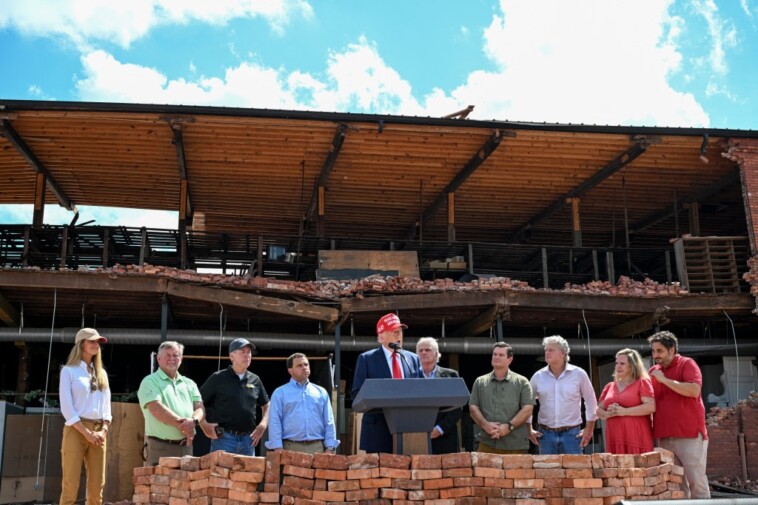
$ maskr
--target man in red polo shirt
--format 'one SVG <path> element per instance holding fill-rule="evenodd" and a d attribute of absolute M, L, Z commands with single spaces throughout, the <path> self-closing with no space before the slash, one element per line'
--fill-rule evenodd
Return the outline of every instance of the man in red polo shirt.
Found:
<path fill-rule="evenodd" d="M 702 499 L 711 497 L 706 470 L 708 439 L 705 423 L 705 410 L 701 395 L 702 375 L 698 365 L 691 359 L 678 354 L 678 339 L 672 332 L 663 331 L 654 334 L 648 338 L 652 351 L 652 357 L 655 363 L 650 369 L 649 373 L 653 380 L 656 407 L 653 432 L 654 438 L 658 440 L 658 446 L 671 451 L 676 455 L 684 469 L 685 484 L 684 489 L 687 498 Z"/>

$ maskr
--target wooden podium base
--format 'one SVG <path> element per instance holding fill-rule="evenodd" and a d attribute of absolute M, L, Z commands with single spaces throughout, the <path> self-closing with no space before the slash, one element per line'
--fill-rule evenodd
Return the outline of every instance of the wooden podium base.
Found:
<path fill-rule="evenodd" d="M 393 446 L 395 454 L 414 455 L 426 455 L 430 454 L 428 433 L 422 432 L 393 434 Z M 400 450 L 400 445 L 402 446 L 402 450 Z M 402 439 L 402 444 L 400 443 Z"/>

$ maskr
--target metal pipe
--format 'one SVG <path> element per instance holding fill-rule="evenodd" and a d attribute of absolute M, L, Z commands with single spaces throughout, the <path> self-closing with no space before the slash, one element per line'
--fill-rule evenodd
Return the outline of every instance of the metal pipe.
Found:
<path fill-rule="evenodd" d="M 178 341 L 189 346 L 218 346 L 220 337 L 222 346 L 227 346 L 234 338 L 243 337 L 254 342 L 259 349 L 305 351 L 334 352 L 335 338 L 329 335 L 253 332 L 225 332 L 223 338 L 211 330 L 183 330 L 169 329 L 167 339 Z M 161 341 L 160 329 L 99 328 L 101 332 L 115 344 L 126 345 L 159 345 Z M 439 338 L 440 352 L 489 355 L 495 340 L 485 337 Z M 706 352 L 732 356 L 736 350 L 733 343 L 719 343 L 712 339 L 680 339 L 680 350 L 684 355 Z M 596 356 L 613 356 L 620 348 L 628 347 L 649 355 L 649 344 L 644 340 L 601 339 L 592 341 L 592 353 Z M 52 337 L 48 328 L 0 328 L 0 342 L 49 342 Z M 542 338 L 511 338 L 506 340 L 512 346 L 517 355 L 543 355 Z M 356 336 L 340 340 L 340 350 L 346 352 L 361 352 L 378 346 L 375 336 Z M 59 328 L 52 335 L 53 342 L 71 344 L 79 328 Z M 569 344 L 575 355 L 589 351 L 587 340 L 569 339 Z M 758 352 L 758 341 L 739 343 L 740 353 Z M 418 339 L 414 337 L 405 337 L 405 349 L 413 350 Z"/>

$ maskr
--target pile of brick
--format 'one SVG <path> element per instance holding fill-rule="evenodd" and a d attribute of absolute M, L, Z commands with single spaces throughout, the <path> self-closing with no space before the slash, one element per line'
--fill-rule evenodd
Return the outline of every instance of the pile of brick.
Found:
<path fill-rule="evenodd" d="M 264 482 L 266 471 L 266 458 L 238 456 L 221 451 L 217 451 L 201 457 L 161 458 L 158 467 L 137 467 L 133 471 L 134 494 L 131 502 L 138 504 L 199 505 L 240 505 L 248 503 L 279 503 L 279 492 L 259 492 L 259 483 Z"/>
<path fill-rule="evenodd" d="M 133 503 L 161 503 L 171 505 L 237 505 L 241 503 L 280 503 L 284 505 L 556 505 L 609 505 L 625 499 L 677 499 L 685 497 L 681 487 L 683 470 L 673 463 L 673 454 L 660 450 L 642 455 L 613 455 L 609 454 L 544 456 L 461 453 L 445 455 L 416 455 L 368 454 L 347 456 L 323 454 L 312 455 L 287 451 L 268 454 L 266 458 L 235 456 L 218 452 L 199 458 L 163 458 L 159 467 L 138 468 L 134 470 L 135 493 Z"/>
<path fill-rule="evenodd" d="M 582 285 L 566 283 L 563 292 L 581 293 L 584 294 L 602 294 L 616 296 L 649 297 L 672 296 L 679 296 L 689 294 L 688 290 L 684 288 L 677 282 L 663 284 L 647 278 L 642 281 L 637 281 L 625 276 L 620 276 L 617 284 L 613 284 L 607 281 L 592 281 Z"/>

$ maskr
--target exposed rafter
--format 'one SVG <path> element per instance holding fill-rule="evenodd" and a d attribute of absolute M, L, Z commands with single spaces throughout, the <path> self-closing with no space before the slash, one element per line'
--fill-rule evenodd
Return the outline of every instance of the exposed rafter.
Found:
<path fill-rule="evenodd" d="M 15 327 L 19 326 L 20 319 L 18 310 L 0 293 L 0 320 L 8 326 Z"/>
<path fill-rule="evenodd" d="M 506 300 L 500 300 L 489 308 L 467 322 L 455 330 L 450 337 L 469 337 L 476 336 L 489 329 L 496 323 L 499 314 L 503 320 L 510 320 L 510 310 Z"/>
<path fill-rule="evenodd" d="M 7 119 L 2 119 L 1 128 L 5 136 L 22 156 L 28 161 L 37 172 L 45 175 L 48 185 L 55 195 L 60 205 L 70 211 L 73 211 L 75 207 L 74 203 L 66 194 L 41 161 L 29 147 Z"/>
<path fill-rule="evenodd" d="M 669 306 L 664 306 L 656 309 L 653 314 L 645 315 L 625 322 L 601 332 L 597 334 L 594 338 L 604 339 L 605 338 L 621 338 L 630 336 L 648 331 L 653 328 L 670 323 L 668 316 Z"/>
<path fill-rule="evenodd" d="M 532 228 L 552 215 L 565 207 L 567 200 L 579 197 L 605 180 L 629 164 L 646 151 L 649 146 L 649 142 L 643 138 L 641 139 L 635 139 L 635 144 L 630 147 L 607 164 L 586 180 L 568 192 L 562 195 L 513 234 L 511 241 L 518 242 L 526 231 Z"/>
<path fill-rule="evenodd" d="M 188 181 L 188 177 L 186 159 L 183 140 L 183 132 L 181 124 L 176 122 L 171 122 L 170 125 L 173 132 L 173 141 L 176 150 L 180 181 Z M 186 189 L 186 215 L 192 215 L 192 203 L 191 196 L 189 192 L 189 188 Z M 187 216 L 180 216 L 180 219 L 183 219 Z"/>
<path fill-rule="evenodd" d="M 348 124 L 340 123 L 338 126 L 329 149 L 329 152 L 325 160 L 318 178 L 314 186 L 310 204 L 305 217 L 305 221 L 309 224 L 318 205 L 319 193 L 319 188 L 325 187 L 332 170 L 343 145 L 348 128 Z"/>
<path fill-rule="evenodd" d="M 502 141 L 504 137 L 515 137 L 515 133 L 508 131 L 503 131 L 496 129 L 488 139 L 456 175 L 426 208 L 421 215 L 421 219 L 422 223 L 427 222 L 439 209 L 447 200 L 448 194 L 456 191 L 483 163 L 498 147 Z M 409 241 L 416 236 L 419 223 L 414 223 L 409 229 L 406 237 Z"/>
<path fill-rule="evenodd" d="M 671 204 L 662 210 L 655 213 L 637 222 L 630 226 L 630 234 L 638 233 L 650 227 L 671 216 L 679 210 L 683 209 L 686 204 L 701 201 L 706 199 L 721 192 L 731 185 L 736 184 L 739 180 L 739 171 L 736 170 L 718 180 L 711 185 L 695 193 L 677 201 L 676 204 Z"/>

